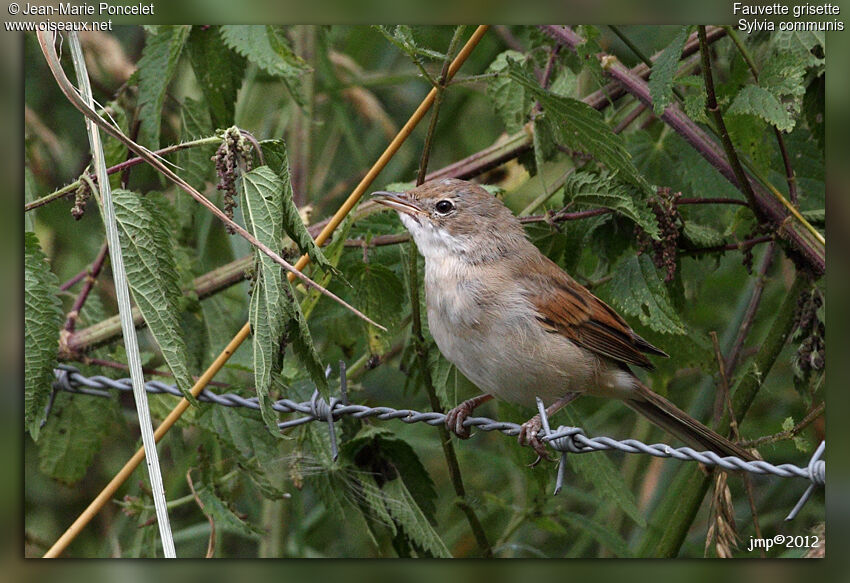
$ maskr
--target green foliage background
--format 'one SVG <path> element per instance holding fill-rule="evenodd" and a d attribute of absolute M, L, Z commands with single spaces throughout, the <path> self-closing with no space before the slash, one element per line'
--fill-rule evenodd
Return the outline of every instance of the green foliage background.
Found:
<path fill-rule="evenodd" d="M 260 397 L 263 414 L 202 404 L 190 410 L 159 446 L 179 557 L 204 556 L 213 521 L 218 557 L 306 557 L 479 556 L 488 552 L 469 525 L 474 513 L 493 555 L 502 557 L 703 556 L 712 515 L 710 493 L 692 516 L 670 503 L 693 468 L 677 462 L 614 454 L 570 456 L 566 490 L 553 498 L 554 465 L 529 467 L 533 454 L 502 435 L 481 433 L 454 444 L 466 495 L 459 501 L 436 429 L 422 424 L 345 419 L 339 422 L 340 458 L 331 460 L 326 426 L 315 422 L 276 436 L 270 400 L 339 394 L 339 361 L 347 363 L 349 397 L 358 403 L 424 410 L 432 407 L 423 385 L 430 382 L 442 407 L 449 408 L 478 392 L 440 355 L 425 329 L 423 344 L 411 332 L 410 245 L 376 244 L 404 231 L 396 217 L 364 203 L 340 229 L 309 274 L 389 329 L 384 334 L 326 298 L 279 278 L 280 271 L 155 173 L 140 165 L 112 177 L 134 300 L 148 323 L 141 336 L 145 367 L 170 371 L 185 390 L 249 318 L 255 333 L 228 362 L 212 390 Z M 437 170 L 527 130 L 534 137 L 520 157 L 474 178 L 490 185 L 518 215 L 610 209 L 615 213 L 528 223 L 528 233 L 540 249 L 623 314 L 641 335 L 670 354 L 647 379 L 654 388 L 703 421 L 716 417 L 719 378 L 710 332 L 727 352 L 743 321 L 757 278 L 765 244 L 746 252 L 715 249 L 763 235 L 749 209 L 739 204 L 681 204 L 666 226 L 675 230 L 673 259 L 657 267 L 652 255 L 665 230 L 650 206 L 662 186 L 688 199 L 744 197 L 649 110 L 615 132 L 637 105 L 628 95 L 597 112 L 578 100 L 606 84 L 595 53 L 605 50 L 631 67 L 639 60 L 608 27 L 577 27 L 587 42 L 575 55 L 530 26 L 489 31 L 444 95 L 428 169 Z M 283 245 L 290 258 L 311 247 L 304 226 L 330 216 L 426 94 L 440 70 L 454 27 L 153 26 L 119 28 L 111 37 L 86 40 L 96 97 L 124 131 L 149 148 L 219 136 L 171 156 L 180 174 L 222 207 L 212 155 L 230 125 L 249 131 L 261 142 L 263 155 L 240 159 L 235 219 L 272 247 Z M 58 286 L 89 266 L 105 239 L 97 205 L 91 200 L 81 221 L 71 219 L 68 199 L 26 213 L 26 554 L 41 555 L 130 456 L 138 442 L 130 397 L 97 398 L 59 393 L 42 428 L 59 329 L 80 288 L 60 292 Z M 794 169 L 801 211 L 821 230 L 824 222 L 823 117 L 824 58 L 822 37 L 776 34 L 742 39 L 760 72 L 757 83 L 730 37 L 711 45 L 718 99 L 737 150 L 748 165 L 788 196 L 784 167 L 773 128 L 781 130 Z M 797 330 L 767 375 L 753 368 L 756 356 L 795 279 L 795 267 L 780 247 L 764 279 L 764 292 L 729 386 L 757 374 L 761 389 L 740 430 L 746 440 L 787 430 L 823 400 L 822 371 L 811 360 L 824 308 L 815 309 L 814 328 Z M 44 64 L 34 37 L 26 37 L 26 193 L 30 202 L 76 179 L 90 163 L 83 119 L 62 97 Z M 159 546 L 143 470 L 138 472 L 71 547 L 68 556 L 157 556 Z M 676 59 L 693 28 L 645 26 L 621 30 L 646 55 L 662 51 L 648 83 L 655 102 L 679 103 L 693 120 L 707 125 L 703 76 Z M 754 477 L 754 501 L 763 533 L 803 535 L 824 519 L 822 496 L 816 497 L 790 526 L 781 521 L 804 488 L 803 481 Z M 581 398 L 554 422 L 578 425 L 591 434 L 656 441 L 669 439 L 619 403 Z M 371 188 L 415 180 L 428 124 L 422 123 Z M 824 431 L 818 421 L 797 436 L 761 447 L 765 459 L 803 465 Z M 91 363 L 125 362 L 120 343 L 113 340 L 64 357 L 87 374 L 126 377 L 124 371 Z M 110 273 L 105 270 L 78 316 L 75 335 L 116 313 Z M 241 258 L 250 277 L 202 298 L 190 290 L 194 279 Z M 729 481 L 741 545 L 756 533 L 742 479 Z M 495 403 L 480 413 L 521 423 L 534 412 Z M 687 536 L 666 548 L 657 532 L 678 522 Z M 127 158 L 126 147 L 107 139 L 107 163 L 114 166 Z M 150 399 L 154 417 L 162 419 L 176 401 L 161 395 Z M 775 549 L 770 556 L 793 556 L 801 550 Z M 188 472 L 204 511 L 189 490 Z"/>

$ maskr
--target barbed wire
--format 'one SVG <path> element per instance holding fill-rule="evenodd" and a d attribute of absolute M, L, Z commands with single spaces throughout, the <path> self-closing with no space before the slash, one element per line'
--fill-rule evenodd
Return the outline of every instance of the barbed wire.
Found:
<path fill-rule="evenodd" d="M 787 463 L 776 465 L 763 460 L 749 461 L 733 456 L 722 457 L 711 451 L 697 451 L 688 447 L 675 448 L 666 444 L 647 444 L 634 439 L 617 440 L 606 436 L 588 437 L 582 428 L 561 426 L 554 430 L 550 429 L 543 402 L 537 398 L 543 433 L 542 441 L 561 454 L 554 494 L 558 494 L 564 485 L 567 454 L 579 454 L 609 450 L 696 462 L 733 471 L 745 471 L 761 475 L 769 474 L 785 478 L 797 477 L 809 481 L 810 485 L 785 520 L 792 520 L 809 498 L 816 487 L 825 485 L 825 461 L 821 459 L 825 450 L 825 441 L 821 442 L 807 465 L 802 467 Z M 310 400 L 299 402 L 288 399 L 280 399 L 271 404 L 272 409 L 280 413 L 301 413 L 301 417 L 279 422 L 277 427 L 284 429 L 316 421 L 327 422 L 333 459 L 337 460 L 338 450 L 334 423 L 343 416 L 350 416 L 358 419 L 372 417 L 382 420 L 396 419 L 406 423 L 423 423 L 434 426 L 443 425 L 446 415 L 442 413 L 357 405 L 348 402 L 344 363 L 340 363 L 341 398 L 332 397 L 328 402 L 315 390 Z M 79 394 L 109 398 L 109 390 L 132 391 L 131 379 L 113 379 L 99 375 L 87 377 L 73 366 L 61 364 L 55 370 L 54 392 L 48 404 L 48 414 L 57 390 Z M 248 398 L 232 393 L 216 394 L 205 387 L 197 397 L 199 401 L 229 407 L 241 407 L 260 410 L 257 397 Z M 485 417 L 468 417 L 462 425 L 484 431 L 498 431 L 509 436 L 517 436 L 522 428 L 519 424 L 495 420 Z M 168 394 L 182 398 L 182 392 L 175 386 L 151 379 L 144 384 L 150 394 Z"/>

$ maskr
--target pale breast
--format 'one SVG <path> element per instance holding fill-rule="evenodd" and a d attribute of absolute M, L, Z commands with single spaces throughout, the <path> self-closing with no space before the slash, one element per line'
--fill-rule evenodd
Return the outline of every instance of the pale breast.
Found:
<path fill-rule="evenodd" d="M 491 270 L 482 275 L 481 268 L 452 259 L 429 258 L 426 262 L 426 293 L 429 325 L 431 333 L 443 355 L 480 389 L 505 400 L 532 406 L 537 395 L 548 404 L 570 392 L 591 390 L 599 364 L 598 358 L 563 337 L 546 332 L 536 319 L 534 310 L 523 294 L 509 279 L 500 278 Z"/>

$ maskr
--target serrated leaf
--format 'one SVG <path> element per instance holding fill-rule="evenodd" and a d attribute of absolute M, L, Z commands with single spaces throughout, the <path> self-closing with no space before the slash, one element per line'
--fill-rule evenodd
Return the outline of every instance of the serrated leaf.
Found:
<path fill-rule="evenodd" d="M 112 399 L 101 399 L 80 395 L 72 395 L 66 392 L 58 392 L 52 410 L 38 442 L 40 471 L 54 479 L 69 485 L 76 483 L 84 476 L 96 453 L 109 427 L 108 419 L 115 418 L 116 402 Z"/>
<path fill-rule="evenodd" d="M 51 392 L 54 378 L 53 369 L 56 363 L 60 327 L 62 323 L 61 303 L 58 296 L 59 290 L 58 278 L 52 272 L 35 233 L 25 232 L 25 288 L 24 292 L 25 318 L 25 423 L 30 434 L 34 440 L 38 440 L 40 427 Z"/>
<path fill-rule="evenodd" d="M 190 392 L 193 382 L 188 366 L 188 351 L 181 331 L 179 316 L 183 296 L 174 256 L 175 243 L 172 234 L 170 203 L 161 195 L 152 192 L 144 196 L 124 189 L 116 189 L 113 193 L 116 218 L 129 286 L 134 299 L 182 393 L 193 404 L 198 403 Z"/>
<path fill-rule="evenodd" d="M 611 552 L 617 557 L 622 558 L 627 558 L 632 556 L 627 543 L 617 532 L 608 526 L 592 520 L 580 514 L 567 511 L 563 511 L 558 515 L 573 526 L 586 532 L 602 546 Z"/>
<path fill-rule="evenodd" d="M 622 262 L 615 271 L 609 285 L 611 301 L 628 315 L 635 316 L 645 325 L 659 332 L 671 334 L 684 334 L 687 330 L 670 301 L 669 295 L 651 260 L 645 253 L 639 256 L 633 256 Z"/>
<path fill-rule="evenodd" d="M 213 405 L 206 407 L 203 415 L 199 416 L 198 421 L 204 426 L 220 441 L 237 452 L 239 465 L 268 499 L 280 499 L 284 493 L 270 482 L 268 470 L 279 458 L 278 440 L 265 429 L 262 421 L 258 419 L 254 413 L 243 410 Z"/>
<path fill-rule="evenodd" d="M 820 31 L 814 31 L 780 30 L 772 34 L 770 42 L 772 49 L 776 52 L 784 52 L 792 54 L 799 62 L 807 67 L 814 66 L 823 66 L 824 59 L 817 57 L 811 52 L 815 47 L 819 46 L 823 47 L 825 43 L 825 34 Z"/>
<path fill-rule="evenodd" d="M 418 45 L 415 41 L 412 28 L 407 25 L 399 25 L 394 27 L 391 32 L 387 26 L 374 26 L 383 36 L 395 46 L 414 60 L 421 56 L 431 59 L 441 61 L 445 60 L 446 56 L 439 52 Z"/>
<path fill-rule="evenodd" d="M 138 95 L 139 143 L 155 151 L 159 146 L 162 108 L 167 88 L 175 72 L 180 55 L 191 30 L 191 26 L 158 26 L 155 34 L 148 34 L 145 46 L 138 64 L 139 91 Z"/>
<path fill-rule="evenodd" d="M 487 73 L 493 73 L 498 75 L 488 80 L 486 93 L 494 109 L 504 124 L 507 132 L 514 133 L 520 130 L 526 122 L 532 101 L 528 91 L 520 84 L 503 74 L 508 66 L 508 59 L 518 62 L 522 62 L 524 58 L 523 54 L 516 51 L 505 51 L 496 57 L 487 69 Z"/>
<path fill-rule="evenodd" d="M 249 316 L 253 337 L 253 361 L 256 389 L 262 415 L 269 428 L 276 432 L 277 416 L 271 408 L 269 396 L 274 372 L 279 369 L 281 341 L 286 333 L 296 354 L 308 370 L 321 391 L 327 396 L 327 385 L 321 361 L 316 351 L 300 307 L 294 298 L 291 287 L 286 277 L 282 277 L 281 268 L 275 261 L 260 251 L 255 251 L 256 270 L 254 284 L 249 307 Z M 273 249 L 279 247 L 283 234 L 283 180 L 267 166 L 262 166 L 239 177 L 237 184 L 242 197 L 246 227 L 258 240 Z"/>
<path fill-rule="evenodd" d="M 439 535 L 434 529 L 420 508 L 403 481 L 397 479 L 384 483 L 383 490 L 390 502 L 387 507 L 389 513 L 405 530 L 405 534 L 418 545 L 431 553 L 433 557 L 450 558 L 452 555 Z"/>
<path fill-rule="evenodd" d="M 683 192 L 688 192 L 692 195 L 706 197 L 716 196 L 738 197 L 741 193 L 727 180 L 698 152 L 687 144 L 681 137 L 670 132 L 670 137 L 666 147 L 676 154 L 676 162 L 671 168 L 678 169 L 684 182 L 683 187 Z"/>
<path fill-rule="evenodd" d="M 591 25 L 578 25 L 575 29 L 576 33 L 585 40 L 575 47 L 576 56 L 584 69 L 589 71 L 599 87 L 605 84 L 605 78 L 600 61 L 597 55 L 604 52 L 604 50 L 597 40 L 601 35 L 598 27 Z"/>
<path fill-rule="evenodd" d="M 673 170 L 677 168 L 674 157 L 676 153 L 671 143 L 675 136 L 673 132 L 662 131 L 656 137 L 643 129 L 628 133 L 625 137 L 626 143 L 634 164 L 647 180 L 655 184 L 661 184 L 672 187 L 671 181 L 674 180 L 675 174 Z"/>
<path fill-rule="evenodd" d="M 267 165 L 275 172 L 282 182 L 283 227 L 289 237 L 295 242 L 302 254 L 309 254 L 312 262 L 316 264 L 324 270 L 338 273 L 322 251 L 315 243 L 302 219 L 293 197 L 286 146 L 283 140 L 268 140 L 260 142 Z"/>
<path fill-rule="evenodd" d="M 542 89 L 521 67 L 518 63 L 509 60 L 507 69 L 510 76 L 529 90 L 532 95 L 539 100 L 545 114 L 539 117 L 548 127 L 559 143 L 574 150 L 588 153 L 611 170 L 618 173 L 624 180 L 637 186 L 649 195 L 651 188 L 635 167 L 621 137 L 617 136 L 605 122 L 600 113 L 581 101 L 571 98 L 555 95 Z"/>
<path fill-rule="evenodd" d="M 246 70 L 244 57 L 228 47 L 223 40 L 218 27 L 194 27 L 188 39 L 188 52 L 193 71 L 202 91 L 215 128 L 226 128 L 234 125 L 235 106 L 236 98 Z"/>
<path fill-rule="evenodd" d="M 682 233 L 689 242 L 698 247 L 710 247 L 724 244 L 725 240 L 724 235 L 712 227 L 696 223 L 692 221 L 685 221 L 682 229 Z"/>
<path fill-rule="evenodd" d="M 255 250 L 255 273 L 249 308 L 249 320 L 252 332 L 253 362 L 255 386 L 262 416 L 270 430 L 274 431 L 277 425 L 277 416 L 271 408 L 269 394 L 272 384 L 272 375 L 279 367 L 281 347 L 287 306 L 291 312 L 295 303 L 285 277 L 281 273 L 281 267 L 264 253 Z M 282 198 L 283 182 L 267 167 L 263 166 L 240 176 L 237 182 L 243 204 L 243 212 L 247 228 L 258 241 L 274 249 L 279 247 L 282 237 L 282 223 L 283 207 Z"/>
<path fill-rule="evenodd" d="M 281 78 L 286 86 L 289 92 L 299 105 L 303 106 L 305 102 L 302 92 L 302 76 L 311 71 L 309 65 L 291 50 L 281 30 L 276 26 L 238 25 L 225 25 L 220 28 L 222 38 L 227 45 L 269 74 Z"/>
<path fill-rule="evenodd" d="M 757 116 L 781 131 L 791 131 L 795 125 L 795 121 L 776 97 L 768 90 L 756 85 L 748 85 L 740 90 L 727 111 L 728 115 L 745 114 Z"/>
<path fill-rule="evenodd" d="M 573 470 L 581 474 L 588 482 L 592 484 L 595 495 L 601 500 L 608 500 L 615 504 L 639 526 L 643 528 L 646 524 L 645 520 L 638 507 L 633 492 L 627 488 L 624 480 L 613 463 L 603 451 L 588 455 L 572 455 L 566 457 Z M 582 426 L 580 421 L 568 407 L 564 410 L 570 425 L 577 427 Z"/>
<path fill-rule="evenodd" d="M 435 501 L 437 496 L 433 481 L 413 448 L 405 441 L 397 436 L 389 429 L 375 425 L 366 425 L 361 427 L 357 434 L 343 445 L 342 450 L 348 453 L 348 457 L 352 457 L 366 444 L 373 441 L 377 442 L 380 454 L 386 457 L 387 461 L 395 468 L 416 502 L 430 522 L 434 523 L 436 510 Z"/>
<path fill-rule="evenodd" d="M 620 181 L 617 176 L 604 171 L 599 173 L 589 172 L 575 172 L 568 176 L 564 185 L 565 199 L 579 204 L 585 204 L 610 208 L 631 219 L 653 237 L 657 239 L 658 233 L 657 222 L 653 213 L 646 203 L 640 191 Z"/>
<path fill-rule="evenodd" d="M 709 122 L 705 107 L 707 97 L 703 86 L 699 92 L 695 93 L 689 93 L 685 95 L 683 107 L 686 114 L 689 117 L 694 121 L 705 124 Z"/>
<path fill-rule="evenodd" d="M 251 539 L 256 539 L 265 533 L 239 516 L 233 511 L 227 503 L 220 498 L 209 486 L 204 485 L 196 488 L 196 492 L 204 507 L 203 512 L 213 520 L 217 528 L 236 533 Z"/>
<path fill-rule="evenodd" d="M 678 69 L 678 65 L 684 45 L 688 37 L 689 26 L 682 26 L 670 43 L 657 58 L 652 67 L 649 80 L 649 88 L 653 109 L 656 115 L 661 115 L 673 99 L 673 79 Z"/>

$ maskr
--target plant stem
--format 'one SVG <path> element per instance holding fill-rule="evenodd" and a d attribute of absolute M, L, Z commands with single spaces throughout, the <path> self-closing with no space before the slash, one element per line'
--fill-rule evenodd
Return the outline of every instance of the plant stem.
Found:
<path fill-rule="evenodd" d="M 79 179 L 41 198 L 26 204 L 24 210 L 26 212 L 47 204 L 72 193 L 81 186 L 82 180 Z M 212 136 L 170 146 L 153 152 L 157 156 L 165 155 L 194 147 L 212 144 L 217 144 L 221 142 L 221 138 L 216 136 Z M 118 164 L 107 169 L 107 174 L 110 175 L 120 172 L 131 167 L 146 162 L 142 157 L 134 157 Z M 96 176 L 90 173 L 89 177 L 93 182 L 97 182 Z"/>
<path fill-rule="evenodd" d="M 825 405 L 822 401 L 808 413 L 800 422 L 790 429 L 774 434 L 740 442 L 743 447 L 751 448 L 793 438 L 813 422 L 825 412 Z"/>
<path fill-rule="evenodd" d="M 424 385 L 432 410 L 439 413 L 443 410 L 432 381 L 429 365 L 428 347 L 423 334 L 420 309 L 418 266 L 418 252 L 414 240 L 409 240 L 408 283 L 411 306 L 411 334 L 418 359 Z M 491 558 L 493 553 L 485 532 L 474 510 L 467 500 L 462 475 L 450 435 L 444 424 L 437 428 L 450 479 L 457 498 L 457 505 L 464 514 L 481 552 L 484 557 Z M 430 149 L 432 144 L 448 71 L 448 66 L 462 27 L 458 27 L 452 39 L 436 89 L 435 105 L 426 137 L 416 185 L 422 184 L 425 179 Z"/>
<path fill-rule="evenodd" d="M 675 480 L 667 490 L 661 503 L 655 510 L 639 550 L 640 557 L 676 557 L 708 489 L 713 471 L 706 476 L 699 467 L 686 466 L 679 471 Z M 739 380 L 732 395 L 732 410 L 739 421 L 743 420 L 750 406 L 785 345 L 793 328 L 798 296 L 809 283 L 805 277 L 798 274 L 781 305 L 754 361 L 753 369 Z M 728 425 L 729 419 L 728 413 L 721 421 L 721 425 Z"/>
<path fill-rule="evenodd" d="M 804 221 L 790 221 L 782 200 L 769 193 L 759 183 L 750 183 L 755 193 L 755 201 L 761 214 L 768 217 L 769 222 L 782 226 L 775 231 L 790 244 L 789 251 L 810 267 L 815 275 L 822 275 L 825 270 L 825 249 L 823 243 L 813 234 L 811 225 Z M 698 126 L 684 114 L 676 104 L 671 104 L 660 117 L 678 133 L 730 182 L 742 189 L 730 164 L 717 144 Z M 652 105 L 647 84 L 633 75 L 613 58 L 605 56 L 603 60 L 603 67 L 610 76 L 623 84 L 627 90 L 647 105 Z"/>
<path fill-rule="evenodd" d="M 251 265 L 253 261 L 252 256 L 247 256 L 216 269 L 194 279 L 191 287 L 185 294 L 196 294 L 199 299 L 205 298 L 229 287 L 245 279 L 245 272 Z M 121 333 L 120 320 L 118 316 L 113 316 L 74 333 L 66 340 L 67 352 L 60 353 L 59 357 L 65 359 L 74 358 L 85 352 L 119 337 Z M 137 328 L 145 325 L 142 315 L 137 307 L 133 307 L 132 314 L 134 323 Z"/>
<path fill-rule="evenodd" d="M 104 242 L 95 259 L 86 273 L 85 277 L 86 281 L 74 302 L 73 306 L 67 316 L 64 329 L 68 333 L 73 333 L 80 313 L 99 275 L 108 254 L 108 244 Z"/>
<path fill-rule="evenodd" d="M 737 365 L 743 345 L 748 335 L 754 321 L 757 310 L 760 303 L 766 282 L 767 272 L 772 264 L 775 248 L 775 242 L 771 242 L 765 252 L 756 278 L 753 287 L 752 294 L 745 315 L 735 339 L 724 361 L 724 366 L 727 371 L 735 369 Z"/>
<path fill-rule="evenodd" d="M 758 206 L 752 186 L 742 166 L 735 150 L 716 100 L 711 64 L 705 26 L 699 25 L 698 31 L 702 64 L 702 68 L 707 96 L 706 107 L 709 113 L 714 117 L 725 153 L 739 187 L 745 195 L 756 215 L 762 220 L 766 218 Z"/>
<path fill-rule="evenodd" d="M 798 198 L 796 184 L 796 178 L 790 162 L 790 158 L 787 149 L 782 133 L 778 128 L 772 125 L 783 161 L 791 203 L 796 205 Z M 733 27 L 729 26 L 724 26 L 728 34 L 738 49 L 745 61 L 753 76 L 755 81 L 758 82 L 759 74 L 753 58 L 750 52 L 737 34 Z"/>

